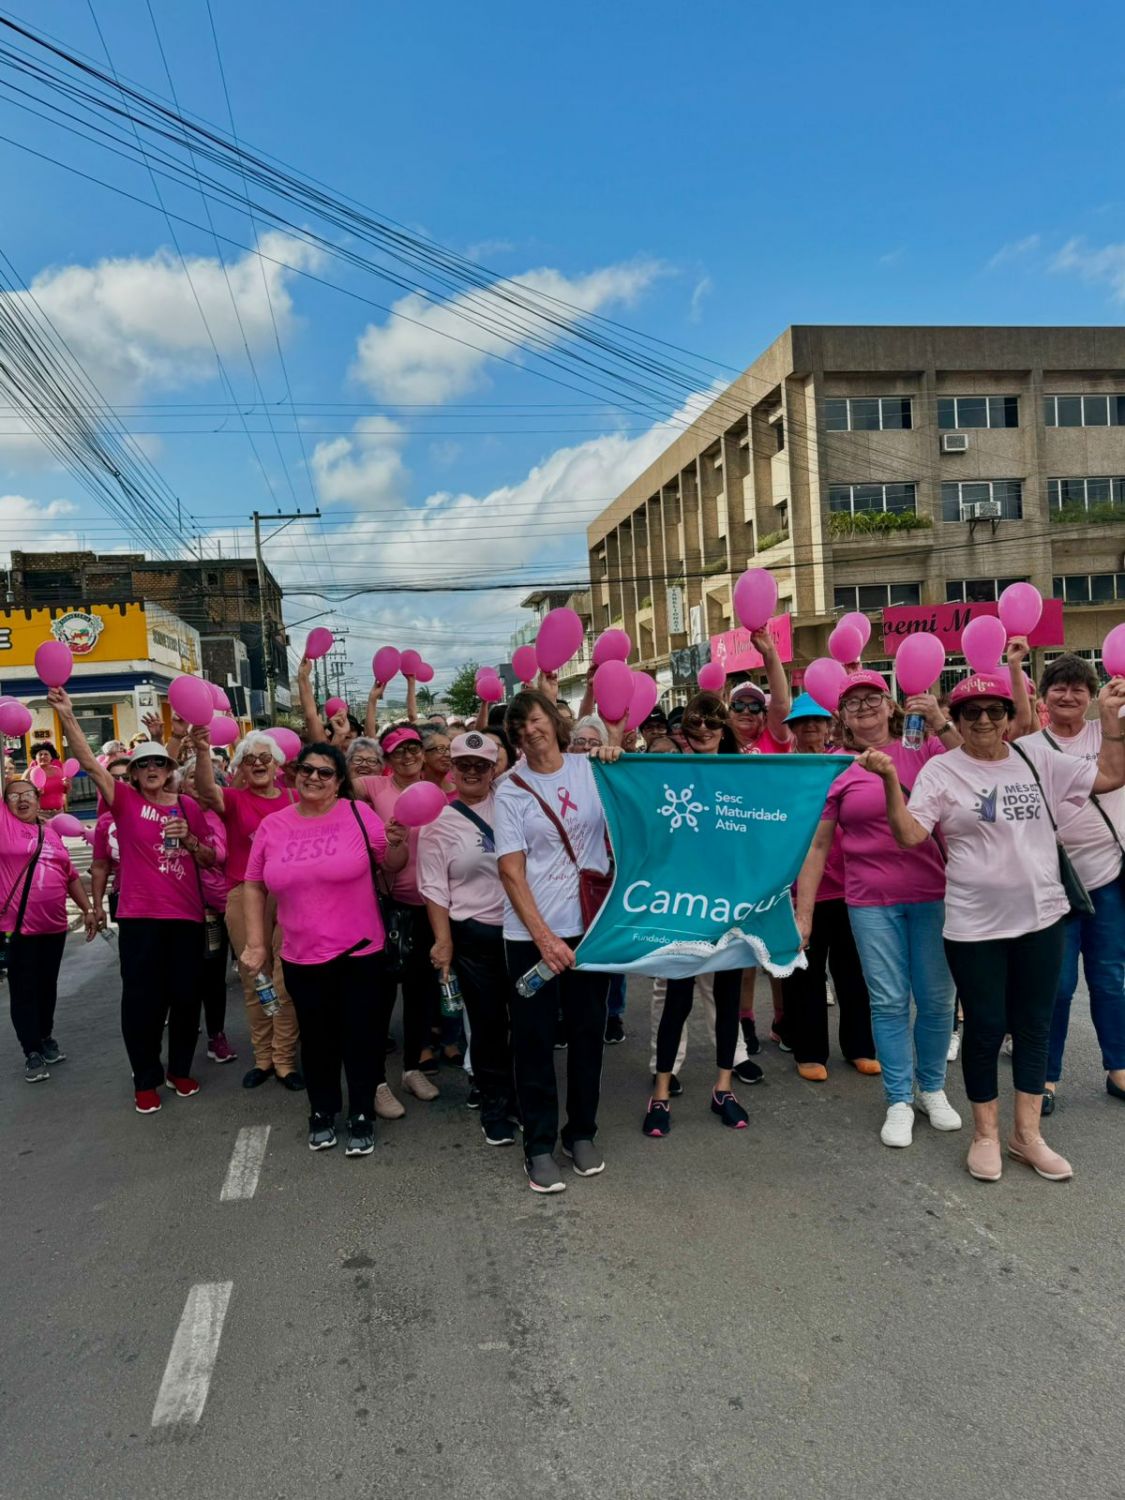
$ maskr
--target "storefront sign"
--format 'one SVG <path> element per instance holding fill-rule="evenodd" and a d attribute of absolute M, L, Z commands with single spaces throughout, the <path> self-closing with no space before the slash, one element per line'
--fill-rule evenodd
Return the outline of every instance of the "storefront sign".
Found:
<path fill-rule="evenodd" d="M 728 674 L 758 669 L 763 666 L 763 656 L 752 646 L 750 632 L 742 627 L 710 637 L 711 660 L 721 664 Z M 790 614 L 786 613 L 769 619 L 767 626 L 776 646 L 782 663 L 792 661 L 792 622 Z"/>
<path fill-rule="evenodd" d="M 6 674 L 33 666 L 36 648 L 52 637 L 68 645 L 78 665 L 91 664 L 101 668 L 110 663 L 155 662 L 179 672 L 198 672 L 201 660 L 200 633 L 176 616 L 155 604 L 130 603 L 121 605 L 93 605 L 88 608 L 16 609 L 0 613 L 0 671 Z"/>
<path fill-rule="evenodd" d="M 971 603 L 955 603 L 918 607 L 893 607 L 882 610 L 882 620 L 885 655 L 894 657 L 902 641 L 912 634 L 925 632 L 937 635 L 948 653 L 960 652 L 962 632 L 972 619 L 984 616 L 998 616 L 998 605 L 994 602 Z M 1063 608 L 1060 600 L 1046 599 L 1043 605 L 1043 612 L 1039 624 L 1029 637 L 1031 647 L 1064 645 Z"/>

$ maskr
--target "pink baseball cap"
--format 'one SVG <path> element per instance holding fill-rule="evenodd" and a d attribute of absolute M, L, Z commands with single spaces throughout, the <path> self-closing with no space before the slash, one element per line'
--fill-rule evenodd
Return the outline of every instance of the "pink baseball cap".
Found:
<path fill-rule="evenodd" d="M 452 742 L 450 752 L 452 760 L 463 758 L 475 758 L 482 759 L 494 764 L 498 761 L 499 747 L 495 739 L 474 730 L 457 736 Z"/>
<path fill-rule="evenodd" d="M 890 690 L 886 681 L 879 673 L 869 669 L 863 669 L 849 675 L 839 695 L 841 701 L 853 689 L 861 687 L 870 687 L 890 696 Z"/>
<path fill-rule="evenodd" d="M 381 742 L 381 747 L 384 754 L 388 756 L 400 745 L 407 742 L 421 742 L 420 736 L 413 728 L 403 727 L 390 731 Z"/>
<path fill-rule="evenodd" d="M 974 674 L 957 684 L 950 696 L 951 706 L 979 698 L 997 698 L 1006 702 L 1013 702 L 1009 679 L 1001 674 Z"/>

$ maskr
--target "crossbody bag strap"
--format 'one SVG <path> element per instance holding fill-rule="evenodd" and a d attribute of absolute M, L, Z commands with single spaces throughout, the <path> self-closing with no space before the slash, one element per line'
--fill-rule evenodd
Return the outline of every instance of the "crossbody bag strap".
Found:
<path fill-rule="evenodd" d="M 29 860 L 15 924 L 12 935 L 18 935 L 21 930 L 29 898 L 34 871 L 42 850 L 44 839 L 44 830 L 41 823 L 38 827 L 38 834 L 36 847 Z M 8 898 L 10 902 L 12 892 Z"/>
<path fill-rule="evenodd" d="M 1052 827 L 1057 837 L 1058 832 L 1057 825 L 1050 808 L 1038 773 L 1031 759 L 1019 747 L 1018 742 L 1010 741 L 1011 748 L 1016 752 L 1029 768 L 1039 790 L 1043 804 Z"/>
<path fill-rule="evenodd" d="M 347 799 L 360 832 L 368 857 L 372 881 L 377 900 L 380 892 L 379 887 L 379 874 L 378 867 L 374 852 L 367 835 L 367 831 L 354 799 Z"/>
<path fill-rule="evenodd" d="M 1096 794 L 1091 792 L 1089 800 L 1102 819 L 1122 854 L 1125 856 L 1125 848 L 1112 821 L 1102 806 Z M 1045 728 L 1042 732 L 1045 740 L 1059 753 L 1065 753 L 1062 748 L 1051 736 Z"/>
<path fill-rule="evenodd" d="M 455 800 L 449 805 L 472 823 L 495 845 L 495 839 L 494 832 L 490 825 L 461 800 Z"/>
<path fill-rule="evenodd" d="M 576 868 L 580 869 L 573 847 L 560 818 L 540 795 L 520 777 L 518 773 L 512 772 L 508 779 L 531 795 L 539 804 L 547 818 L 553 823 L 559 834 L 564 848 L 569 858 Z"/>

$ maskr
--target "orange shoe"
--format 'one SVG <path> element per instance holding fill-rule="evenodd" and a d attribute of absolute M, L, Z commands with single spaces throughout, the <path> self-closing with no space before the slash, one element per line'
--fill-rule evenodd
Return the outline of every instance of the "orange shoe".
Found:
<path fill-rule="evenodd" d="M 881 1065 L 876 1059 L 868 1058 L 852 1059 L 852 1065 L 858 1073 L 868 1076 L 874 1076 L 881 1075 L 882 1070 Z"/>
<path fill-rule="evenodd" d="M 797 1071 L 799 1076 L 808 1081 L 819 1082 L 826 1081 L 829 1075 L 826 1067 L 819 1063 L 797 1063 Z"/>

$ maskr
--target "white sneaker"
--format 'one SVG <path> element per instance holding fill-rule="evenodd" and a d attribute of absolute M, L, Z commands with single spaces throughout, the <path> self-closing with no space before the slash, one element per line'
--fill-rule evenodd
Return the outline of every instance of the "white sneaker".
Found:
<path fill-rule="evenodd" d="M 1004 1037 L 1002 1044 L 1001 1051 L 1004 1056 L 1011 1057 L 1013 1054 L 1013 1037 L 1009 1034 Z"/>
<path fill-rule="evenodd" d="M 883 1144 L 890 1147 L 906 1147 L 911 1145 L 914 1119 L 914 1111 L 910 1104 L 899 1102 L 889 1106 L 883 1126 L 880 1133 Z"/>
<path fill-rule="evenodd" d="M 405 1116 L 406 1112 L 405 1108 L 393 1093 L 388 1084 L 384 1082 L 377 1086 L 374 1103 L 375 1113 L 379 1118 L 387 1120 L 399 1119 Z"/>
<path fill-rule="evenodd" d="M 961 1045 L 961 1037 L 960 1032 L 954 1030 L 952 1034 L 947 1052 L 947 1062 L 955 1062 L 959 1056 Z"/>
<path fill-rule="evenodd" d="M 402 1081 L 404 1088 L 421 1101 L 429 1102 L 439 1097 L 439 1090 L 429 1079 L 426 1075 L 419 1070 L 408 1070 L 403 1073 Z"/>
<path fill-rule="evenodd" d="M 943 1089 L 931 1092 L 917 1091 L 915 1097 L 915 1106 L 928 1116 L 933 1127 L 940 1131 L 952 1131 L 962 1128 L 962 1118 L 950 1104 Z"/>

